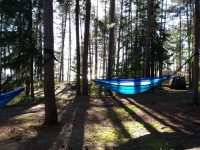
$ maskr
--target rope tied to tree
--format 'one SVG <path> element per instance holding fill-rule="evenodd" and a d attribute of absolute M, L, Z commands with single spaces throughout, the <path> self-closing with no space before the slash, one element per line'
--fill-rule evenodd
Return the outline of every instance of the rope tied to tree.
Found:
<path fill-rule="evenodd" d="M 44 64 L 51 60 L 52 59 L 57 60 L 55 61 L 59 62 L 57 58 L 55 57 L 54 50 L 52 49 L 44 48 L 44 55 L 48 54 L 51 56 L 49 58 L 45 58 L 44 56 Z"/>
<path fill-rule="evenodd" d="M 181 70 L 183 66 L 185 66 L 190 60 L 191 62 L 191 60 L 195 55 L 199 55 L 199 52 L 196 52 L 187 59 L 189 60 L 185 60 L 187 61 L 179 67 L 173 74 L 172 76 L 175 76 L 173 75 L 177 74 L 177 72 Z"/>

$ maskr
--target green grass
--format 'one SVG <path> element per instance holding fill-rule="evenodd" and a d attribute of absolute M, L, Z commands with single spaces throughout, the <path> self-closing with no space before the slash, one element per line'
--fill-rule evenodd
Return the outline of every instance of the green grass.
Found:
<path fill-rule="evenodd" d="M 22 122 L 23 122 L 26 121 L 24 122 L 28 121 L 32 121 L 33 119 L 33 117 L 29 116 L 18 116 L 20 117 L 16 117 L 15 120 Z"/>
<path fill-rule="evenodd" d="M 35 103 L 43 101 L 45 99 L 42 97 L 36 96 L 32 99 L 31 97 L 27 97 L 23 95 L 20 95 L 16 97 L 11 101 L 11 104 L 22 104 Z"/>
<path fill-rule="evenodd" d="M 86 137 L 88 140 L 93 141 L 97 144 L 98 143 L 105 144 L 109 146 L 113 146 L 117 143 L 121 143 L 126 141 L 129 139 L 125 139 L 122 133 L 115 128 L 110 126 L 104 127 L 106 126 L 95 125 L 94 129 L 93 130 L 95 131 L 88 133 L 86 133 Z"/>
<path fill-rule="evenodd" d="M 133 133 L 132 136 L 134 139 L 134 135 L 133 134 L 137 131 L 139 131 L 146 130 L 145 126 L 143 124 L 136 122 L 131 121 L 127 121 L 123 123 L 124 126 L 129 133 Z"/>

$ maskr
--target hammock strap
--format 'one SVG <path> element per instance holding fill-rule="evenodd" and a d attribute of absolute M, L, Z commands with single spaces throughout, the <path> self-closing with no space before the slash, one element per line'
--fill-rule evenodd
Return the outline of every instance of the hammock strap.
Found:
<path fill-rule="evenodd" d="M 199 52 L 196 52 L 187 59 L 189 60 L 185 60 L 187 61 L 179 67 L 173 74 L 174 75 L 184 67 L 182 66 L 185 66 L 195 55 L 199 55 Z"/>
<path fill-rule="evenodd" d="M 54 50 L 52 49 L 44 48 L 44 54 L 49 54 L 50 56 L 50 57 L 46 59 L 44 57 L 44 64 L 48 62 L 49 60 L 53 59 L 57 61 L 58 62 L 59 62 L 57 58 L 56 58 L 54 54 Z"/>

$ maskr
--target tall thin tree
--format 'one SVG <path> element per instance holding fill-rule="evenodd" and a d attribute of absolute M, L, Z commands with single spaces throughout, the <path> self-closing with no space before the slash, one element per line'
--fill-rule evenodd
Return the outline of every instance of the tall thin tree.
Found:
<path fill-rule="evenodd" d="M 200 25 L 200 7 L 199 0 L 195 0 L 195 51 L 196 55 L 194 57 L 194 70 L 193 87 L 193 100 L 195 105 L 198 105 L 199 101 L 198 103 L 198 86 L 199 82 L 198 84 L 199 70 L 199 57 L 200 45 L 199 41 L 200 43 L 200 35 L 199 31 Z"/>
<path fill-rule="evenodd" d="M 80 86 L 80 42 L 79 37 L 80 39 L 79 34 L 79 15 L 80 11 L 79 0 L 76 0 L 76 18 L 75 16 L 76 20 L 76 53 L 77 59 L 76 57 L 77 62 L 76 67 L 77 71 L 76 76 L 76 85 L 77 87 L 76 92 L 76 96 L 80 96 L 81 95 Z"/>
<path fill-rule="evenodd" d="M 190 57 L 191 51 L 191 21 L 192 19 L 190 11 L 192 10 L 190 10 L 191 2 L 190 4 L 189 0 L 187 0 L 187 7 L 186 11 L 187 21 L 187 38 L 188 52 L 188 58 Z M 191 67 L 191 62 L 189 62 L 187 66 L 188 68 L 187 67 L 188 73 L 189 85 L 190 89 L 192 86 L 192 82 Z"/>
<path fill-rule="evenodd" d="M 110 16 L 109 21 L 110 26 L 109 31 L 109 46 L 108 61 L 108 66 L 107 75 L 108 79 L 112 78 L 114 69 L 114 60 L 115 44 L 115 33 L 114 35 L 115 29 L 115 25 L 116 27 L 115 20 L 115 0 L 110 0 L 110 7 L 109 18 Z"/>
<path fill-rule="evenodd" d="M 96 16 L 95 21 L 95 80 L 97 77 L 97 72 L 98 68 L 97 70 L 98 66 L 98 23 L 97 25 L 98 21 L 98 0 L 97 1 L 97 9 L 95 15 Z"/>
<path fill-rule="evenodd" d="M 72 46 L 71 45 L 72 41 L 71 32 L 71 11 L 70 13 L 71 9 L 69 7 L 68 17 L 69 15 L 69 49 L 68 64 L 68 76 L 67 76 L 69 83 L 71 79 L 71 52 Z"/>
<path fill-rule="evenodd" d="M 107 31 L 106 27 L 105 28 L 104 26 L 103 35 L 103 66 L 102 71 L 103 69 L 103 76 L 101 77 L 105 78 L 106 74 L 105 76 L 106 64 L 106 49 L 107 45 L 106 47 L 107 44 L 106 39 Z M 107 16 L 106 18 L 107 14 L 107 10 L 106 12 L 107 8 L 106 5 L 107 7 L 107 1 L 105 0 L 104 3 L 104 21 L 105 27 L 107 23 Z"/>
<path fill-rule="evenodd" d="M 91 6 L 91 2 L 90 0 L 86 0 L 86 11 L 85 26 L 84 42 L 83 60 L 82 73 L 82 94 L 84 95 L 88 95 L 88 76 L 87 78 L 88 72 L 88 53 L 89 43 L 90 31 L 89 33 L 90 25 L 90 20 Z"/>
<path fill-rule="evenodd" d="M 2 68 L 1 63 L 2 65 L 2 59 L 1 61 L 2 57 L 3 45 L 3 39 L 2 41 L 3 37 L 3 13 L 1 13 L 0 18 L 1 16 L 0 20 L 1 18 L 0 26 L 1 30 L 0 28 L 0 37 L 1 41 L 0 42 L 0 92 L 1 94 L 2 86 L 2 82 L 1 84 L 2 76 Z"/>
<path fill-rule="evenodd" d="M 64 54 L 65 40 L 66 29 L 66 25 L 67 15 L 64 13 L 62 16 L 61 31 L 61 40 L 62 40 L 61 44 L 61 48 L 60 61 L 61 59 L 60 66 L 59 81 L 59 82 L 63 82 L 64 78 Z"/>
<path fill-rule="evenodd" d="M 54 49 L 53 51 L 54 45 L 53 26 L 53 1 L 51 0 L 43 0 L 43 7 L 44 35 L 44 57 L 45 61 L 44 70 L 44 89 L 45 109 L 45 123 L 50 124 L 54 124 L 58 122 L 57 117 L 57 111 L 55 102 L 54 77 Z"/>
<path fill-rule="evenodd" d="M 28 9 L 29 7 L 28 12 L 28 30 L 29 34 L 28 41 L 29 39 L 29 44 L 28 48 L 30 52 L 30 69 L 29 67 L 30 71 L 29 69 L 30 73 L 30 77 L 31 93 L 31 97 L 34 98 L 34 81 L 33 77 L 34 79 L 33 74 L 33 60 L 35 48 L 34 43 L 33 34 L 33 30 L 31 29 L 33 29 L 32 25 L 33 27 L 32 23 L 33 25 L 32 21 L 33 23 L 32 18 L 32 0 L 29 0 L 28 3 Z"/>
<path fill-rule="evenodd" d="M 118 41 L 117 48 L 117 58 L 116 71 L 116 75 L 118 78 L 119 74 L 119 66 L 120 52 L 121 46 L 120 48 L 121 44 L 120 46 L 121 42 L 121 38 L 122 24 L 123 10 L 123 0 L 121 2 L 120 19 L 118 33 L 118 39 L 117 43 Z"/>
<path fill-rule="evenodd" d="M 147 3 L 147 19 L 146 34 L 146 40 L 145 44 L 146 42 L 145 58 L 145 77 L 150 77 L 150 61 L 151 49 L 150 45 L 151 37 L 151 20 L 152 22 L 151 17 L 153 16 L 152 11 L 154 3 L 154 0 L 148 0 Z"/>

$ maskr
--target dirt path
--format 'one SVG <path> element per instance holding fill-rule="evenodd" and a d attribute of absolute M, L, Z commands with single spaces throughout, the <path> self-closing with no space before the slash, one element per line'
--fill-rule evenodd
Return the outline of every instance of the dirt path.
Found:
<path fill-rule="evenodd" d="M 110 97 L 106 96 L 88 97 L 82 97 L 71 99 L 69 98 L 69 89 L 63 86 L 59 91 L 57 97 L 63 97 L 57 103 L 59 115 L 59 125 L 55 126 L 47 126 L 43 125 L 44 113 L 44 104 L 40 103 L 27 105 L 6 107 L 0 110 L 0 149 L 6 150 L 11 149 L 15 150 L 31 149 L 35 150 L 54 149 L 60 149 L 79 150 L 83 149 L 88 150 L 112 150 L 116 149 L 120 150 L 147 149 L 191 149 L 200 148 L 200 109 L 191 107 L 189 104 L 191 100 L 191 93 L 188 91 L 173 91 L 168 89 L 131 96 L 114 96 Z"/>

